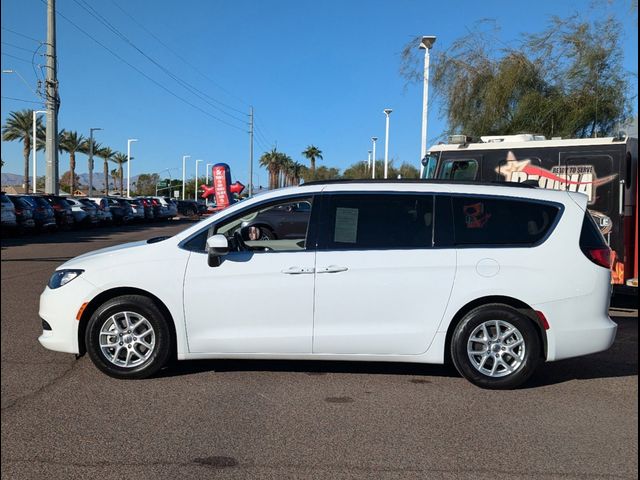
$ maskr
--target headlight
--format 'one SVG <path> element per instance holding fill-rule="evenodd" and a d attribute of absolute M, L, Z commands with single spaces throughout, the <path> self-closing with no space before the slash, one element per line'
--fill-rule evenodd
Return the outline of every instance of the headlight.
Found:
<path fill-rule="evenodd" d="M 65 269 L 63 270 L 58 270 L 53 273 L 48 283 L 48 287 L 51 289 L 55 289 L 63 286 L 79 276 L 81 274 L 85 271 L 83 270 L 77 270 Z"/>

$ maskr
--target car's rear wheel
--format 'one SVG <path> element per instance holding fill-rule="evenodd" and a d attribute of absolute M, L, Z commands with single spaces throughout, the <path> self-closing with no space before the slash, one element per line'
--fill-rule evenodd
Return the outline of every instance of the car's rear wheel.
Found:
<path fill-rule="evenodd" d="M 487 389 L 510 389 L 518 387 L 529 379 L 539 364 L 541 357 L 541 344 L 536 328 L 531 320 L 514 308 L 499 304 L 491 304 L 474 309 L 464 316 L 457 326 L 452 337 L 451 352 L 454 365 L 461 375 L 476 385 Z"/>
<path fill-rule="evenodd" d="M 166 318 L 150 298 L 138 295 L 127 295 L 111 299 L 99 307 L 91 317 L 87 326 L 85 340 L 88 353 L 94 364 L 105 373 L 115 378 L 128 379 L 146 378 L 154 374 L 167 363 L 171 349 L 171 337 Z"/>

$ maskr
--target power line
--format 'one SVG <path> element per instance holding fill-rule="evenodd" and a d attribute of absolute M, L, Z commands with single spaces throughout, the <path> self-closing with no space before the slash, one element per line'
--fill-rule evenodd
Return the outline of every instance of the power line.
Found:
<path fill-rule="evenodd" d="M 1 52 L 1 55 L 4 56 L 12 58 L 12 59 L 20 61 L 26 63 L 31 64 L 32 62 L 21 58 L 10 54 L 9 53 Z"/>
<path fill-rule="evenodd" d="M 126 60 L 94 37 L 63 14 L 56 10 L 56 14 L 58 15 L 73 26 L 87 37 L 106 50 L 113 56 L 128 66 L 172 96 L 204 114 L 226 125 L 241 131 L 245 131 L 245 129 L 236 125 L 230 123 L 216 116 L 194 104 L 188 100 L 175 93 L 165 86 Z M 40 0 L 40 1 L 46 5 L 46 0 Z"/>
<path fill-rule="evenodd" d="M 213 80 L 185 58 L 174 50 L 141 23 L 132 15 L 122 8 L 115 0 L 111 0 L 114 5 L 137 25 L 152 37 L 169 51 L 203 77 L 221 90 L 248 106 L 250 104 L 231 92 Z M 244 112 L 231 106 L 220 103 L 230 109 L 243 114 Z"/>
<path fill-rule="evenodd" d="M 14 48 L 31 53 L 33 53 L 33 49 L 30 49 L 22 47 L 19 46 L 8 42 L 6 42 L 2 41 L 4 42 L 0 42 L 3 46 L 4 45 Z"/>
<path fill-rule="evenodd" d="M 1 96 L 2 99 L 5 99 L 17 101 L 28 103 L 43 105 L 45 104 L 43 102 L 33 101 L 17 98 L 5 96 Z"/>
<path fill-rule="evenodd" d="M 21 33 L 4 27 L 1 29 L 27 39 L 40 43 L 42 43 L 42 41 L 29 36 L 25 35 Z"/>
<path fill-rule="evenodd" d="M 238 117 L 232 114 L 227 112 L 222 108 L 208 101 L 207 98 L 210 98 L 216 102 L 221 103 L 211 97 L 179 77 L 172 72 L 159 62 L 145 52 L 119 30 L 106 18 L 102 15 L 94 8 L 84 0 L 74 0 L 74 2 L 102 24 L 109 30 L 128 44 L 182 86 L 198 97 L 203 101 L 223 114 L 245 124 L 247 119 Z"/>

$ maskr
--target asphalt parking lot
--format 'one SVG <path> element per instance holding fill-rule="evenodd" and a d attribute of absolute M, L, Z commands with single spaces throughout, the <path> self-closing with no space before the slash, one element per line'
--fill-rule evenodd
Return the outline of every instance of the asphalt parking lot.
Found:
<path fill-rule="evenodd" d="M 109 245 L 174 233 L 185 227 L 186 220 L 159 225 L 80 231 L 2 240 L 1 266 L 2 290 L 1 337 L 2 479 L 71 478 L 136 479 L 185 478 L 445 478 L 495 479 L 543 478 L 582 479 L 638 477 L 638 312 L 612 311 L 620 330 L 611 350 L 592 356 L 544 365 L 529 384 L 517 391 L 500 392 L 479 390 L 443 366 L 362 363 L 226 361 L 182 362 L 145 381 L 118 381 L 101 374 L 88 359 L 47 351 L 36 342 L 42 326 L 38 318 L 38 297 L 55 267 L 73 256 Z"/>

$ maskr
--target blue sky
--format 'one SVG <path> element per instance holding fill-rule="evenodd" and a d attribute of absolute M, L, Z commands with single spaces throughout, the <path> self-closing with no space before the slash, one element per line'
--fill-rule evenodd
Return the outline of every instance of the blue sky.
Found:
<path fill-rule="evenodd" d="M 188 154 L 187 175 L 194 175 L 196 158 L 208 163 L 227 162 L 231 167 L 233 180 L 248 181 L 248 108 L 253 104 L 256 118 L 255 183 L 266 184 L 266 173 L 256 169 L 260 154 L 275 145 L 298 161 L 304 161 L 301 152 L 311 143 L 321 148 L 325 158 L 320 164 L 342 168 L 367 158 L 371 136 L 378 136 L 378 158 L 384 157 L 384 108 L 392 108 L 389 157 L 419 165 L 422 91 L 421 84 L 408 85 L 399 74 L 400 52 L 407 41 L 418 35 L 437 35 L 434 50 L 444 49 L 481 19 L 494 18 L 501 27 L 500 39 L 509 45 L 523 33 L 542 29 L 550 15 L 566 16 L 579 8 L 584 16 L 613 14 L 623 22 L 625 67 L 635 74 L 632 91 L 637 92 L 637 14 L 630 14 L 630 1 L 489 1 L 459 0 L 455 3 L 412 0 L 385 1 L 227 0 L 156 0 L 57 0 L 58 11 L 131 64 L 201 110 L 183 103 L 101 47 L 64 19 L 58 16 L 58 57 L 61 104 L 59 127 L 87 134 L 90 127 L 104 128 L 95 137 L 101 143 L 126 153 L 127 138 L 139 138 L 132 148 L 132 175 L 171 169 L 171 177 L 181 177 L 182 155 Z M 43 40 L 46 36 L 46 0 L 2 0 L 2 69 L 15 69 L 33 86 L 37 80 L 31 60 L 38 43 L 24 36 Z M 2 74 L 2 122 L 10 111 L 35 106 L 4 97 L 38 100 L 15 74 Z M 186 89 L 90 15 L 81 5 L 98 13 L 127 38 L 176 77 L 207 95 L 206 101 Z M 2 142 L 3 172 L 22 173 L 21 145 Z M 428 138 L 436 138 L 446 127 L 436 100 L 430 104 Z M 87 172 L 86 156 L 79 156 L 78 173 Z M 68 170 L 68 155 L 60 155 L 60 172 Z M 44 172 L 44 155 L 40 153 L 39 171 Z M 162 43 L 143 30 L 150 30 Z"/>

